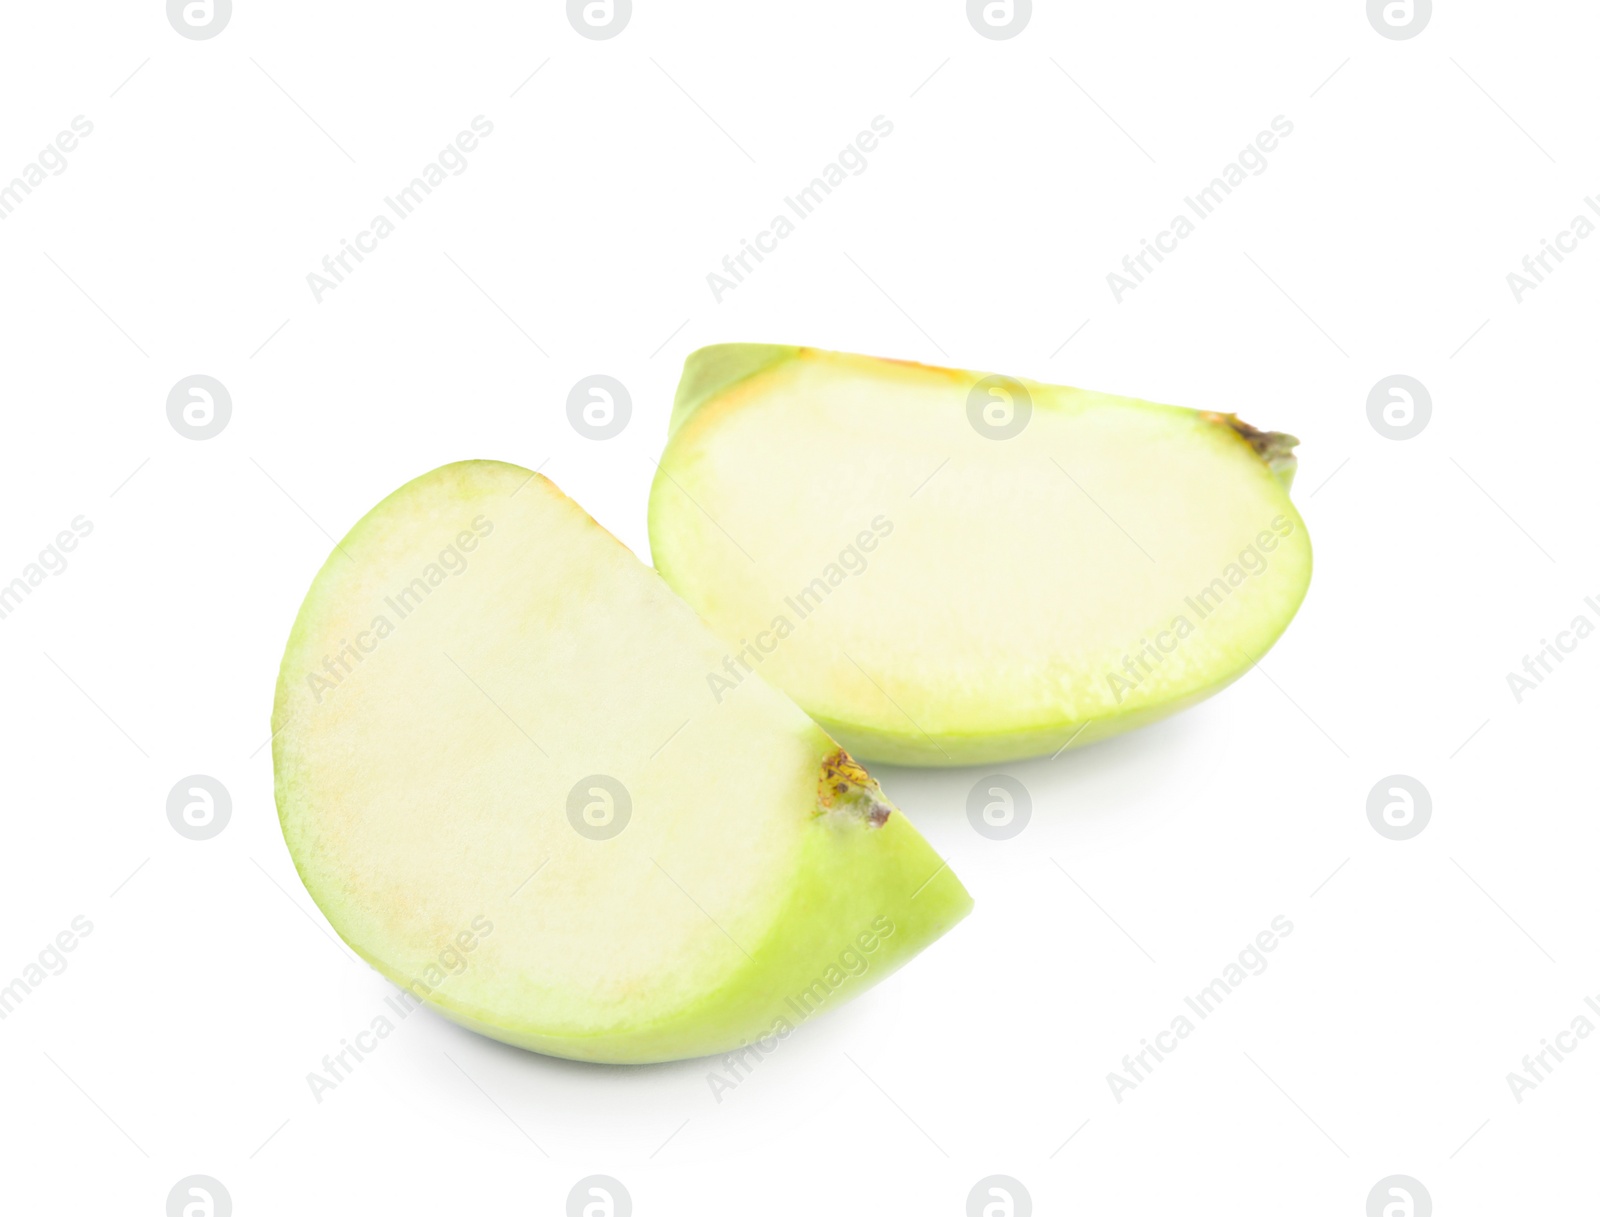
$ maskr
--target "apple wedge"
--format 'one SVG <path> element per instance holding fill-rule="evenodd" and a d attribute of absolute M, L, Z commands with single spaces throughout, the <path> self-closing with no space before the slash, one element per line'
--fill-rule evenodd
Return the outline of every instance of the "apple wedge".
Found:
<path fill-rule="evenodd" d="M 753 680 L 735 702 L 717 703 L 705 677 L 723 663 L 724 645 L 657 576 L 543 477 L 507 463 L 478 461 L 447 465 L 403 486 L 363 518 L 334 550 L 309 590 L 284 653 L 273 717 L 276 799 L 286 844 L 307 890 L 344 941 L 394 984 L 477 1032 L 550 1055 L 602 1062 L 657 1062 L 767 1044 L 882 978 L 964 917 L 972 902 L 959 882 L 871 778 L 781 692 Z"/>
<path fill-rule="evenodd" d="M 1234 417 L 999 376 L 797 347 L 729 343 L 705 348 L 687 359 L 650 502 L 651 554 L 660 573 L 725 639 L 728 661 L 711 680 L 720 701 L 735 705 L 756 675 L 782 689 L 857 757 L 901 764 L 962 766 L 1057 752 L 1155 720 L 1213 694 L 1251 668 L 1288 625 L 1308 588 L 1312 555 L 1305 527 L 1289 498 L 1295 438 L 1256 430 Z"/>

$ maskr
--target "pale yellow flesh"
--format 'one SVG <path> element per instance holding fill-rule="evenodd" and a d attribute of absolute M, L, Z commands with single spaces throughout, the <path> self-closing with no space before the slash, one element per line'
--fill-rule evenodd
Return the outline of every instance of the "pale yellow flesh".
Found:
<path fill-rule="evenodd" d="M 782 694 L 756 680 L 719 705 L 706 678 L 723 660 L 723 646 L 662 581 L 544 479 L 509 464 L 469 462 L 442 468 L 402 488 L 367 516 L 334 551 L 308 596 L 285 654 L 274 716 L 277 798 L 286 841 L 306 886 L 343 938 L 385 974 L 476 1030 L 542 1051 L 600 1061 L 660 1060 L 725 1050 L 801 1018 L 789 1000 L 831 968 L 827 1007 L 880 978 L 962 917 L 970 903 L 959 883 L 898 811 L 882 825 L 818 806 L 819 767 L 837 747 Z M 588 840 L 568 822 L 568 791 L 592 773 L 617 777 L 631 794 L 632 820 L 614 839 Z"/>
<path fill-rule="evenodd" d="M 914 764 L 977 763 L 1055 751 L 1150 721 L 1209 694 L 1243 673 L 1278 638 L 1303 598 L 1312 568 L 1309 539 L 1284 485 L 1238 431 L 1214 414 L 1024 381 L 1033 403 L 1030 423 L 1012 439 L 989 439 L 970 424 L 966 400 L 980 374 L 805 349 L 721 347 L 693 355 L 651 502 L 651 548 L 658 570 L 722 635 L 745 667 L 782 688 L 858 756 Z M 757 370 L 720 388 L 713 371 L 733 359 Z"/>

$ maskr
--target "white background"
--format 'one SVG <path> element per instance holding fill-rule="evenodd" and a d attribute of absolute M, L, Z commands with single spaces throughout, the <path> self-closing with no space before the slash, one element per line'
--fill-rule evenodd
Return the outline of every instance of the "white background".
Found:
<path fill-rule="evenodd" d="M 580 38 L 557 3 L 239 3 L 219 37 L 191 42 L 141 2 L 7 5 L 0 40 L 0 183 L 82 114 L 95 130 L 0 226 L 3 403 L 0 582 L 11 580 L 78 514 L 94 532 L 0 627 L 0 717 L 7 781 L 0 984 L 81 914 L 95 930 L 0 1026 L 0 1187 L 8 1212 L 161 1214 L 174 1181 L 201 1172 L 225 1183 L 237 1213 L 562 1213 L 573 1182 L 596 1172 L 624 1181 L 637 1213 L 961 1213 L 979 1177 L 1013 1175 L 1041 1213 L 1360 1214 L 1381 1176 L 1415 1176 L 1440 1214 L 1578 1211 L 1592 1206 L 1598 1036 L 1516 1103 L 1505 1078 L 1600 993 L 1594 902 L 1593 639 L 1518 705 L 1505 678 L 1600 592 L 1592 541 L 1597 240 L 1587 241 L 1519 304 L 1505 278 L 1600 187 L 1593 132 L 1593 6 L 1444 3 L 1417 38 L 1380 38 L 1359 3 L 1045 4 L 1017 38 L 980 38 L 955 0 L 670 3 L 642 0 L 616 39 Z M 974 915 L 881 987 L 800 1032 L 718 1104 L 701 1060 L 640 1069 L 583 1066 L 511 1050 L 419 1012 L 319 1105 L 305 1075 L 380 1012 L 387 985 L 339 944 L 295 878 L 273 812 L 268 720 L 280 647 L 329 541 L 403 481 L 452 459 L 487 457 L 538 466 L 643 557 L 646 495 L 683 356 L 725 340 L 793 342 L 992 370 L 1224 411 L 1303 437 L 1296 493 L 1317 553 L 1309 599 L 1260 672 L 1175 720 L 1089 749 L 1007 767 L 1034 795 L 1032 824 L 1010 842 L 985 841 L 966 822 L 966 793 L 987 771 L 879 770 L 885 786 L 975 894 Z M 1141 287 L 1116 304 L 1104 277 L 1281 113 L 1295 132 Z M 880 113 L 895 132 L 744 284 L 717 304 L 704 278 Z M 1296 927 L 1257 975 L 1120 1104 L 1105 1080 L 1279 913 Z M 305 279 L 479 113 L 495 132 L 345 283 L 316 303 Z M 233 793 L 232 823 L 213 841 L 184 840 L 166 822 L 167 791 L 191 773 L 213 774 Z M 1387 841 L 1366 820 L 1368 790 L 1392 773 L 1415 775 L 1433 795 L 1433 820 L 1415 840 Z M 587 441 L 566 422 L 567 389 L 594 372 L 627 385 L 634 417 L 616 440 Z M 195 443 L 167 423 L 166 392 L 194 372 L 219 377 L 234 400 L 227 430 Z M 1367 391 L 1393 372 L 1427 385 L 1434 415 L 1421 436 L 1397 443 L 1368 425 Z"/>

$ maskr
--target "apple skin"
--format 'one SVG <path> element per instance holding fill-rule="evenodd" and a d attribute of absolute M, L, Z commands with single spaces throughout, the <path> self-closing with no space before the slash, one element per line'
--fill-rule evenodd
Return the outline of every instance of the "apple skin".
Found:
<path fill-rule="evenodd" d="M 749 950 L 750 962 L 720 990 L 655 1022 L 594 1035 L 551 1034 L 534 1025 L 453 1004 L 447 996 L 431 1004 L 440 1012 L 480 1034 L 547 1055 L 590 1062 L 633 1064 L 722 1055 L 755 1043 L 786 1039 L 804 1022 L 844 1004 L 881 981 L 951 929 L 971 911 L 973 901 L 964 888 L 902 814 L 890 816 L 868 847 L 843 848 L 821 827 L 808 847 L 773 934 Z"/>

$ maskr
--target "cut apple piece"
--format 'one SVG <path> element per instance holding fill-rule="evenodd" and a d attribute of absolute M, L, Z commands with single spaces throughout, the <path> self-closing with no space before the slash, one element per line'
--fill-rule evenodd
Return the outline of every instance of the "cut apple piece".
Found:
<path fill-rule="evenodd" d="M 276 798 L 287 846 L 306 888 L 346 943 L 395 984 L 479 1033 L 548 1054 L 597 1062 L 646 1062 L 704 1055 L 784 1038 L 802 1021 L 876 982 L 952 926 L 971 908 L 967 892 L 873 780 L 783 694 L 757 680 L 719 705 L 706 676 L 723 664 L 725 646 L 661 580 L 544 478 L 510 464 L 465 461 L 411 481 L 363 518 L 330 556 L 307 594 L 284 655 L 273 718 Z"/>
<path fill-rule="evenodd" d="M 1284 631 L 1308 588 L 1312 555 L 1304 524 L 1288 497 L 1295 438 L 1256 430 L 1233 416 L 972 372 L 787 346 L 732 344 L 703 348 L 688 359 L 649 506 L 653 560 L 665 579 L 723 636 L 731 658 L 714 684 L 725 705 L 775 683 L 859 758 L 905 764 L 961 766 L 1052 753 L 1152 721 L 1216 692 L 1249 669 Z"/>

